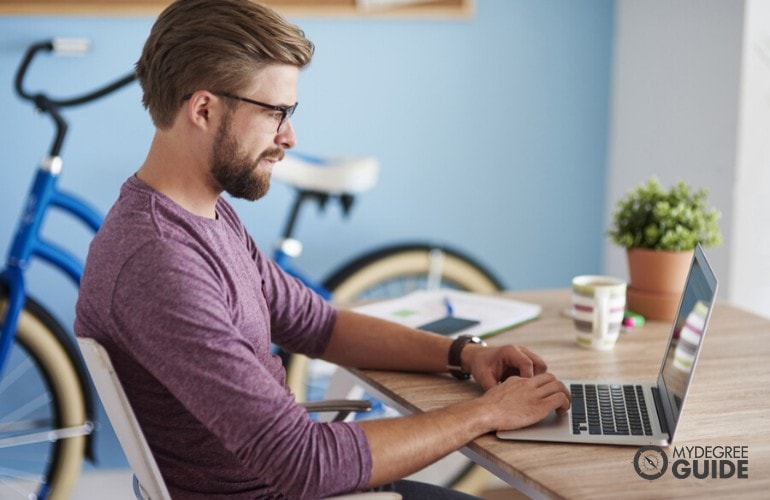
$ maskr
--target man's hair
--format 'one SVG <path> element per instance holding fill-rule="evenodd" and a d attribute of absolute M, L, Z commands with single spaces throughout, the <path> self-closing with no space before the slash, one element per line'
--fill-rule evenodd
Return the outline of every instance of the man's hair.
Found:
<path fill-rule="evenodd" d="M 161 13 L 153 26 L 136 67 L 136 73 L 143 90 L 143 102 L 157 128 L 164 129 L 170 127 L 185 96 L 199 90 L 225 91 L 236 93 L 252 82 L 256 73 L 260 68 L 270 64 L 287 64 L 302 68 L 309 64 L 315 47 L 298 27 L 288 22 L 270 8 L 247 0 L 177 0 Z"/>

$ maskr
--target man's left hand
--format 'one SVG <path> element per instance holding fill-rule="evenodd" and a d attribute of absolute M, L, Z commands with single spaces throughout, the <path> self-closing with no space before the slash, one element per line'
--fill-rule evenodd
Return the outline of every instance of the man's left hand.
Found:
<path fill-rule="evenodd" d="M 528 378 L 547 371 L 547 366 L 543 359 L 525 347 L 515 346 L 510 344 L 496 347 L 481 347 L 470 349 L 466 349 L 470 371 L 474 378 L 484 389 L 488 390 L 511 376 L 517 376 Z"/>

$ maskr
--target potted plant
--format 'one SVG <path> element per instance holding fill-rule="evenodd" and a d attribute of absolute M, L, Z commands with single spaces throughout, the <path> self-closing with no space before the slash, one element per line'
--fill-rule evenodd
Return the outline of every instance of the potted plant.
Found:
<path fill-rule="evenodd" d="M 663 320 L 673 320 L 695 246 L 699 243 L 705 247 L 718 246 L 723 240 L 718 224 L 721 212 L 707 206 L 708 191 L 703 188 L 694 189 L 681 181 L 666 191 L 655 176 L 628 192 L 616 205 L 608 235 L 612 242 L 627 249 L 630 282 L 627 291 L 627 308 L 650 319 Z"/>

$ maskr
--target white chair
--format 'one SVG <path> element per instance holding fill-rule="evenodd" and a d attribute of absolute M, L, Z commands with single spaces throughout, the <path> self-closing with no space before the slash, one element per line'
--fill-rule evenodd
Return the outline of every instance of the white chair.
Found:
<path fill-rule="evenodd" d="M 78 343 L 87 367 L 106 412 L 135 476 L 134 486 L 138 498 L 153 500 L 171 500 L 170 495 L 130 404 L 105 349 L 95 339 L 77 338 Z M 368 492 L 332 497 L 339 500 L 395 500 L 403 498 L 399 494 L 388 492 Z M 357 411 L 361 409 L 361 404 L 357 402 L 348 402 L 343 411 Z M 326 411 L 339 402 L 323 402 L 321 410 Z"/>
<path fill-rule="evenodd" d="M 170 500 L 171 498 L 149 447 L 120 382 L 114 370 L 110 359 L 105 349 L 94 339 L 78 338 L 78 343 L 87 367 L 106 412 L 138 483 L 141 498 L 156 500 Z"/>

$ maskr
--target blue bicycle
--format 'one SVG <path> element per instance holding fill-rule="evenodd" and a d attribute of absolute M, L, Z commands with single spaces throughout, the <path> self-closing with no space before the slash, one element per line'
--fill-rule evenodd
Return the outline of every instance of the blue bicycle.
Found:
<path fill-rule="evenodd" d="M 55 99 L 43 93 L 33 93 L 24 88 L 24 80 L 33 58 L 44 53 L 84 53 L 88 44 L 80 40 L 60 39 L 33 44 L 25 53 L 14 80 L 17 94 L 53 120 L 56 129 L 49 151 L 36 170 L 0 279 L 0 498 L 69 498 L 85 458 L 93 458 L 94 403 L 88 376 L 72 334 L 44 306 L 29 295 L 24 276 L 32 260 L 42 260 L 64 273 L 78 285 L 84 265 L 76 257 L 42 235 L 46 213 L 56 208 L 77 219 L 95 233 L 102 223 L 102 216 L 80 197 L 64 192 L 56 185 L 62 170 L 61 152 L 68 126 L 59 110 L 91 102 L 120 89 L 136 80 L 133 73 L 85 95 L 67 99 Z M 294 237 L 301 208 L 309 202 L 339 201 L 347 213 L 355 196 L 376 184 L 378 165 L 372 158 L 344 158 L 326 159 L 290 154 L 274 172 L 275 178 L 296 188 L 297 196 L 273 255 L 279 265 L 326 298 L 342 304 L 361 300 L 392 297 L 417 289 L 447 287 L 489 293 L 502 289 L 500 282 L 476 261 L 454 249 L 423 243 L 410 243 L 380 248 L 352 260 L 320 282 L 309 277 L 292 265 L 303 245 Z M 319 399 L 319 395 L 308 397 L 307 385 L 317 386 L 325 369 L 322 363 L 310 362 L 303 356 L 285 355 L 289 383 L 300 401 Z M 468 477 L 469 465 L 465 464 L 457 471 L 439 483 L 451 486 Z"/>
<path fill-rule="evenodd" d="M 92 102 L 121 88 L 135 80 L 133 73 L 85 95 L 67 99 L 55 99 L 43 93 L 33 93 L 24 88 L 24 80 L 32 60 L 41 53 L 82 53 L 89 47 L 85 40 L 59 39 L 35 44 L 28 48 L 16 73 L 15 90 L 21 98 L 30 102 L 42 113 L 51 118 L 55 127 L 54 137 L 47 155 L 36 170 L 4 267 L 0 273 L 0 309 L 2 324 L 0 332 L 0 498 L 67 498 L 79 475 L 84 456 L 92 456 L 92 441 L 94 405 L 87 374 L 72 335 L 39 303 L 29 296 L 25 282 L 25 273 L 33 259 L 39 259 L 55 267 L 79 284 L 83 266 L 71 253 L 41 235 L 46 215 L 53 208 L 75 217 L 95 233 L 102 222 L 102 216 L 82 199 L 59 189 L 57 183 L 62 167 L 61 151 L 67 131 L 67 123 L 61 114 L 60 109 Z"/>

